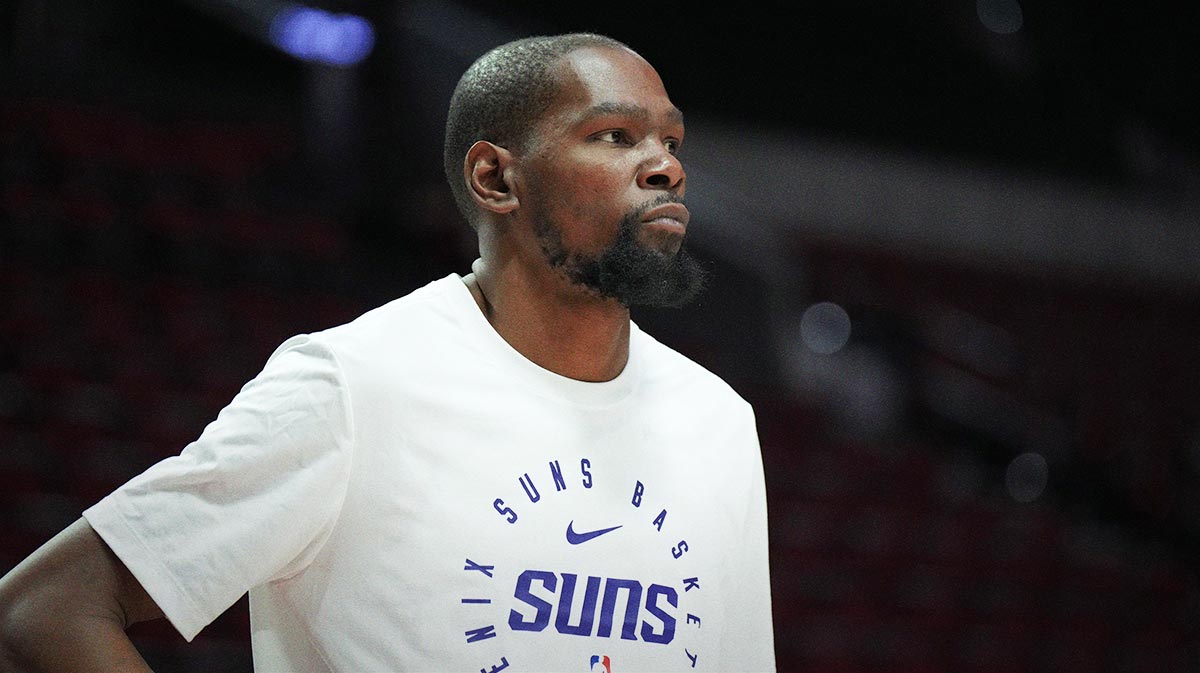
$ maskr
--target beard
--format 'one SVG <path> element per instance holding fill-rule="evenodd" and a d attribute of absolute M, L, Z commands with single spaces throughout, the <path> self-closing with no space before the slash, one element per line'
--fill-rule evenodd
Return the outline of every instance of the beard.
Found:
<path fill-rule="evenodd" d="M 642 217 L 649 209 L 668 202 L 683 202 L 677 196 L 666 194 L 626 215 L 619 224 L 617 237 L 603 250 L 593 254 L 570 252 L 563 245 L 560 231 L 543 218 L 535 218 L 534 229 L 549 265 L 563 272 L 572 283 L 588 289 L 601 297 L 616 300 L 625 306 L 681 307 L 693 299 L 704 289 L 708 274 L 681 244 L 674 252 L 657 249 L 637 241 Z"/>

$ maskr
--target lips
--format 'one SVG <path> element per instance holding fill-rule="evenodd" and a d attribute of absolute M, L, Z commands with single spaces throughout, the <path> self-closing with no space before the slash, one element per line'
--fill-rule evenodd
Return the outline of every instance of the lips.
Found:
<path fill-rule="evenodd" d="M 642 219 L 643 224 L 650 224 L 678 230 L 681 232 L 685 230 L 690 218 L 689 210 L 683 204 L 675 203 L 667 203 L 653 208 L 645 213 Z"/>

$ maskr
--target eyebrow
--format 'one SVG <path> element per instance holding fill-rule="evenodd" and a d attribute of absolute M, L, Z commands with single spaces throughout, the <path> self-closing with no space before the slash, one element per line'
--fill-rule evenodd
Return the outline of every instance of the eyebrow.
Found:
<path fill-rule="evenodd" d="M 583 113 L 579 122 L 585 122 L 593 118 L 612 115 L 633 117 L 647 121 L 650 117 L 650 112 L 643 106 L 628 103 L 614 102 L 602 102 L 593 106 Z M 668 121 L 683 124 L 683 112 L 676 107 L 672 106 L 666 112 Z"/>

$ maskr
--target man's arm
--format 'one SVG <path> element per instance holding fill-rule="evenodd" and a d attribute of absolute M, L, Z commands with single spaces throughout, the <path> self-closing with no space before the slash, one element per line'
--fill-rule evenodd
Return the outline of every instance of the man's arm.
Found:
<path fill-rule="evenodd" d="M 85 520 L 81 518 L 41 547 L 0 580 L 0 673 L 35 671 L 83 671 L 146 672 L 151 670 L 124 632 L 133 623 L 164 617 L 163 613 L 129 571 Z"/>

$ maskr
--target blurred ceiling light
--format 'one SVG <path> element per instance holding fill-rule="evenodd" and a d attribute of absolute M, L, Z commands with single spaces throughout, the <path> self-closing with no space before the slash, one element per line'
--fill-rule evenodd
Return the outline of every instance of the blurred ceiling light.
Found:
<path fill-rule="evenodd" d="M 287 5 L 270 20 L 269 37 L 271 43 L 286 53 L 301 60 L 338 66 L 350 66 L 358 64 L 369 55 L 374 45 L 375 37 L 372 25 L 365 18 L 350 14 L 335 14 L 315 8 L 298 5 Z"/>
<path fill-rule="evenodd" d="M 1030 503 L 1039 498 L 1042 494 L 1048 482 L 1048 463 L 1040 453 L 1030 452 L 1019 455 L 1013 459 L 1006 470 L 1006 487 L 1011 497 L 1016 501 L 1022 503 Z"/>
<path fill-rule="evenodd" d="M 801 318 L 800 327 L 801 338 L 807 347 L 814 352 L 828 355 L 836 352 L 846 345 L 851 333 L 851 321 L 846 311 L 834 302 L 821 302 L 812 305 L 805 310 Z"/>
<path fill-rule="evenodd" d="M 1023 13 L 1018 0 L 977 0 L 976 7 L 978 18 L 987 29 L 998 34 L 1009 34 L 1017 32 L 1023 26 Z"/>

